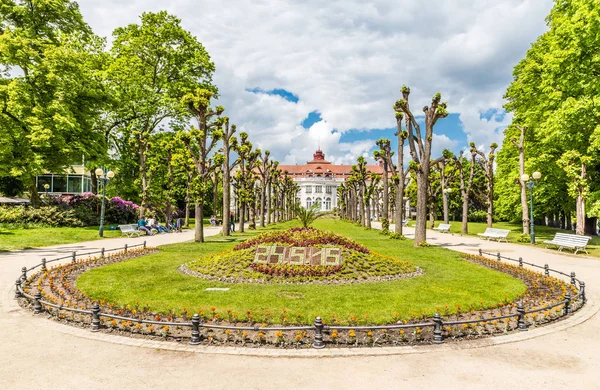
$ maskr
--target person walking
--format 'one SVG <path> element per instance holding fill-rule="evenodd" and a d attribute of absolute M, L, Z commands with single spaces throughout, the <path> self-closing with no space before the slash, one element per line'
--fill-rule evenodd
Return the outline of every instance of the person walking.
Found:
<path fill-rule="evenodd" d="M 235 228 L 234 215 L 232 212 L 230 215 L 230 231 L 231 233 L 235 232 Z"/>

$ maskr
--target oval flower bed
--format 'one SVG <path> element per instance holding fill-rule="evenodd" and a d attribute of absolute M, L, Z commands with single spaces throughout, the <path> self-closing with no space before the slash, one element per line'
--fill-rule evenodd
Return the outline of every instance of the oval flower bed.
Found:
<path fill-rule="evenodd" d="M 154 252 L 153 247 L 143 250 L 133 250 L 127 253 L 118 253 L 102 258 L 93 258 L 59 266 L 32 275 L 28 278 L 24 291 L 30 295 L 40 290 L 43 300 L 68 308 L 89 310 L 95 301 L 100 304 L 102 313 L 117 315 L 128 319 L 102 319 L 101 330 L 114 333 L 131 335 L 137 337 L 182 341 L 190 340 L 190 320 L 194 314 L 198 314 L 201 323 L 233 327 L 230 329 L 201 329 L 201 343 L 217 345 L 269 346 L 291 348 L 308 348 L 313 339 L 313 329 L 266 331 L 267 322 L 255 322 L 252 313 L 219 312 L 212 308 L 207 311 L 183 308 L 166 313 L 151 312 L 147 306 L 139 303 L 131 306 L 120 307 L 105 299 L 92 301 L 74 287 L 76 278 L 85 270 Z M 418 324 L 431 322 L 432 311 L 425 310 L 421 313 L 414 313 L 409 319 L 399 319 L 397 313 L 390 313 L 389 322 L 390 326 L 398 324 L 415 325 L 405 329 L 369 329 L 369 316 L 341 318 L 323 313 L 324 324 L 331 326 L 342 325 L 366 326 L 366 329 L 331 330 L 325 332 L 325 343 L 342 347 L 428 344 L 432 342 L 433 332 L 431 327 L 419 327 Z M 577 292 L 575 287 L 558 278 L 546 276 L 541 273 L 485 257 L 466 255 L 466 260 L 507 273 L 522 280 L 527 286 L 527 292 L 518 299 L 526 311 L 539 310 L 524 317 L 528 327 L 540 326 L 564 316 L 564 304 L 549 308 L 563 301 L 568 292 L 574 297 Z M 467 307 L 436 307 L 435 312 L 442 314 L 442 321 L 449 324 L 442 326 L 443 335 L 446 340 L 478 338 L 493 335 L 504 334 L 517 329 L 517 301 L 510 302 L 506 300 L 487 307 L 472 304 Z M 46 308 L 48 312 L 61 321 L 89 326 L 91 320 L 90 315 L 53 308 Z M 270 313 L 268 322 L 284 326 L 301 325 L 306 320 L 299 314 L 289 313 L 284 310 L 280 313 Z M 570 311 L 576 310 L 584 304 L 580 298 L 571 302 Z M 21 305 L 31 306 L 29 299 L 20 299 Z M 160 324 L 142 324 L 142 320 L 158 321 Z M 243 326 L 250 326 L 253 330 L 235 328 Z M 166 324 L 172 322 L 182 324 L 177 326 Z M 493 319 L 500 316 L 511 316 L 503 319 Z M 451 324 L 466 321 L 470 323 Z"/>
<path fill-rule="evenodd" d="M 410 262 L 372 252 L 365 247 L 347 238 L 333 233 L 310 228 L 294 228 L 287 230 L 263 233 L 236 246 L 231 250 L 206 256 L 181 266 L 180 271 L 188 275 L 229 283 L 277 283 L 296 284 L 317 283 L 334 284 L 376 282 L 395 280 L 419 275 L 423 271 Z M 253 262 L 257 248 L 266 244 L 288 247 L 315 247 L 319 248 L 340 247 L 343 260 L 341 265 L 330 266 L 324 265 L 295 265 L 282 263 L 272 264 L 261 264 Z"/>

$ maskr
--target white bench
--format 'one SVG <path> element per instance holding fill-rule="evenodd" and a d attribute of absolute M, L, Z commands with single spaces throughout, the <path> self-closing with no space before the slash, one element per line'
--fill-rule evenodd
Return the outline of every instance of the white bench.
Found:
<path fill-rule="evenodd" d="M 140 236 L 143 232 L 139 231 L 137 225 L 118 225 L 122 233 L 122 235 L 127 235 L 125 236 L 131 237 L 134 235 Z"/>
<path fill-rule="evenodd" d="M 553 245 L 558 246 L 558 250 L 560 251 L 564 248 L 569 248 L 575 250 L 574 255 L 580 250 L 584 251 L 589 254 L 586 249 L 587 244 L 591 237 L 572 234 L 556 233 L 553 239 L 543 241 L 548 245 Z"/>
<path fill-rule="evenodd" d="M 440 223 L 438 226 L 433 228 L 433 230 L 437 230 L 436 231 L 449 233 L 450 228 L 451 226 L 450 224 L 446 224 Z"/>
<path fill-rule="evenodd" d="M 508 243 L 507 238 L 507 237 L 510 232 L 510 230 L 491 228 L 487 228 L 485 232 L 483 233 L 478 233 L 478 236 L 488 239 L 496 239 L 499 243 L 502 239 L 503 240 Z"/>

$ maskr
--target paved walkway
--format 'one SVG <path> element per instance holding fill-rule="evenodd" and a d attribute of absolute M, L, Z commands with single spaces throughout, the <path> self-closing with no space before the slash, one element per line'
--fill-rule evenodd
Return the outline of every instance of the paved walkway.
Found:
<path fill-rule="evenodd" d="M 495 345 L 502 338 L 495 338 L 483 343 L 474 343 L 480 348 L 471 348 L 465 344 L 448 344 L 441 348 L 404 348 L 401 355 L 300 359 L 221 355 L 144 348 L 82 337 L 78 331 L 32 315 L 15 305 L 13 285 L 21 267 L 36 264 L 42 258 L 78 250 L 122 246 L 123 242 L 133 243 L 142 242 L 144 238 L 106 240 L 0 254 L 0 388 L 49 389 L 175 387 L 288 389 L 293 388 L 429 388 L 436 386 L 447 388 L 528 388 L 532 387 L 598 389 L 597 378 L 600 371 L 600 317 L 594 312 L 600 299 L 600 259 L 560 254 L 554 251 L 513 244 L 485 242 L 473 237 L 428 232 L 428 242 L 455 250 L 470 251 L 484 250 L 522 257 L 526 260 L 577 273 L 586 283 L 590 304 L 586 312 L 576 316 L 580 319 L 544 330 L 535 330 L 537 337 L 522 341 Z M 148 237 L 148 245 L 160 245 L 191 240 L 193 232 Z M 588 321 L 566 328 L 569 324 L 591 316 Z M 207 228 L 207 235 L 218 234 L 218 228 Z M 404 234 L 410 237 L 414 231 L 408 227 Z"/>

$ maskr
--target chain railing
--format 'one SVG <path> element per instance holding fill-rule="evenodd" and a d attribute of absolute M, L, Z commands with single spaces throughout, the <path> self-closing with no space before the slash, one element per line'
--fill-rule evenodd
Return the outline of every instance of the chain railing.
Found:
<path fill-rule="evenodd" d="M 42 259 L 41 263 L 29 268 L 23 266 L 21 275 L 15 282 L 15 298 L 25 298 L 32 301 L 34 314 L 44 313 L 44 307 L 48 307 L 91 316 L 91 332 L 100 332 L 101 319 L 106 318 L 142 324 L 165 326 L 187 327 L 191 329 L 190 345 L 196 345 L 201 344 L 200 329 L 214 329 L 236 331 L 274 332 L 281 331 L 314 331 L 311 348 L 319 349 L 325 347 L 324 334 L 336 330 L 354 331 L 397 330 L 427 328 L 433 328 L 432 344 L 444 344 L 443 326 L 470 324 L 516 318 L 518 331 L 527 331 L 529 327 L 526 321 L 526 315 L 532 314 L 551 309 L 564 305 L 562 318 L 573 314 L 572 302 L 577 299 L 581 299 L 582 303 L 577 309 L 586 304 L 585 283 L 576 277 L 575 272 L 567 273 L 550 268 L 547 263 L 542 266 L 525 261 L 520 257 L 516 259 L 503 256 L 499 253 L 490 253 L 479 250 L 479 256 L 490 256 L 500 262 L 505 261 L 517 263 L 519 267 L 528 266 L 544 270 L 544 275 L 549 276 L 553 273 L 566 277 L 578 292 L 573 297 L 568 289 L 564 299 L 553 304 L 529 310 L 524 309 L 522 302 L 517 303 L 516 313 L 470 320 L 443 321 L 440 313 L 436 312 L 430 322 L 364 326 L 325 325 L 320 317 L 316 317 L 313 325 L 297 326 L 279 326 L 267 327 L 258 325 L 250 326 L 234 326 L 211 324 L 202 322 L 199 314 L 194 314 L 189 322 L 147 320 L 139 318 L 134 318 L 107 313 L 103 313 L 98 302 L 94 302 L 90 310 L 67 307 L 43 300 L 39 290 L 33 295 L 26 293 L 23 288 L 28 282 L 27 273 L 41 267 L 42 272 L 46 272 L 48 263 L 71 259 L 72 264 L 76 262 L 77 257 L 99 254 L 104 257 L 106 253 L 122 250 L 126 253 L 129 249 L 140 247 L 146 248 L 146 241 L 141 244 L 116 248 L 80 253 L 74 252 L 70 255 L 57 258 L 50 260 Z"/>

